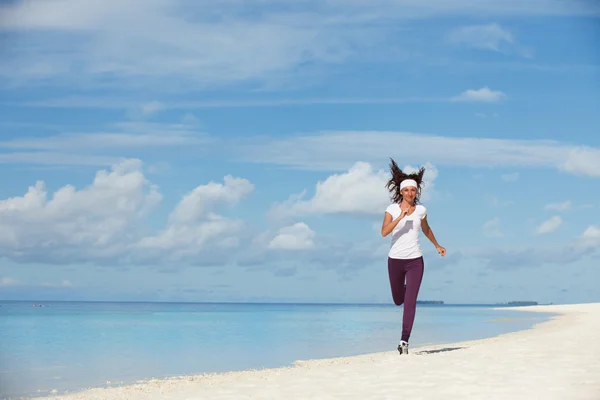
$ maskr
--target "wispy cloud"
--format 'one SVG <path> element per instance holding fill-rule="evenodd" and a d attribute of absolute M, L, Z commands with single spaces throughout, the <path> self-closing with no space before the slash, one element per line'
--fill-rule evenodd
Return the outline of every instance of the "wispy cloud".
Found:
<path fill-rule="evenodd" d="M 519 62 L 509 61 L 504 62 L 490 61 L 486 62 L 478 61 L 452 60 L 445 63 L 438 64 L 438 67 L 455 71 L 461 71 L 465 73 L 484 72 L 504 72 L 533 71 L 542 73 L 566 74 L 564 73 L 581 74 L 595 74 L 600 71 L 600 67 L 596 64 L 574 63 L 567 63 L 569 62 L 559 63 L 545 64 L 526 61 Z"/>
<path fill-rule="evenodd" d="M 572 201 L 564 201 L 566 202 L 559 203 L 555 203 L 547 204 L 544 208 L 546 209 L 544 210 L 557 211 L 565 211 L 571 209 L 572 205 Z"/>
<path fill-rule="evenodd" d="M 446 38 L 449 42 L 455 45 L 465 46 L 473 49 L 491 51 L 507 54 L 512 53 L 516 53 L 525 58 L 533 58 L 533 50 L 530 48 L 517 43 L 515 36 L 512 32 L 496 23 L 491 23 L 486 25 L 475 25 L 459 27 L 449 32 Z"/>
<path fill-rule="evenodd" d="M 232 156 L 251 162 L 277 164 L 305 170 L 347 170 L 358 160 L 372 163 L 377 168 L 390 157 L 400 159 L 407 163 L 419 164 L 427 161 L 439 167 L 444 165 L 472 167 L 538 167 L 551 168 L 570 173 L 600 178 L 600 149 L 595 147 L 579 146 L 548 140 L 513 140 L 467 137 L 453 137 L 391 131 L 336 131 L 310 135 L 300 135 L 290 138 L 278 139 L 274 138 L 246 140 L 240 138 L 231 143 Z"/>
<path fill-rule="evenodd" d="M 479 89 L 470 89 L 463 92 L 459 95 L 454 97 L 452 100 L 458 102 L 497 102 L 503 100 L 507 97 L 503 92 L 499 91 L 493 91 L 486 86 Z"/>
<path fill-rule="evenodd" d="M 19 48 L 12 45 L 5 49 L 0 75 L 6 82 L 25 84 L 53 82 L 84 85 L 97 84 L 141 87 L 164 84 L 163 80 L 177 76 L 178 83 L 171 82 L 171 87 L 188 88 L 191 82 L 196 88 L 227 83 L 267 81 L 300 72 L 305 66 L 330 66 L 353 57 L 366 54 L 386 39 L 391 23 L 449 15 L 596 15 L 600 12 L 595 5 L 567 4 L 558 0 L 517 1 L 497 2 L 486 0 L 475 3 L 466 1 L 414 0 L 329 1 L 303 0 L 300 7 L 290 7 L 285 0 L 271 0 L 249 3 L 236 0 L 221 1 L 209 0 L 199 2 L 155 0 L 87 1 L 84 8 L 78 0 L 21 0 L 0 6 L 0 30 L 19 34 Z"/>
<path fill-rule="evenodd" d="M 114 132 L 87 133 L 65 133 L 42 137 L 30 137 L 0 141 L 0 149 L 4 149 L 5 153 L 0 153 L 0 163 L 18 163 L 56 165 L 88 165 L 107 166 L 116 163 L 122 157 L 111 155 L 99 155 L 98 152 L 115 153 L 126 150 L 133 151 L 150 148 L 184 147 L 205 145 L 214 140 L 206 135 L 197 132 L 194 123 L 166 124 L 135 122 L 123 122 L 112 125 Z"/>
<path fill-rule="evenodd" d="M 491 206 L 496 207 L 502 208 L 511 206 L 515 204 L 516 203 L 512 200 L 502 200 L 495 196 L 487 199 L 488 202 Z"/>
<path fill-rule="evenodd" d="M 128 114 L 133 120 L 146 119 L 156 114 L 165 109 L 164 104 L 160 102 L 156 101 L 152 101 L 148 102 L 144 102 L 138 106 L 133 107 L 129 107 L 129 110 Z"/>
<path fill-rule="evenodd" d="M 513 172 L 515 173 L 505 174 L 501 175 L 501 179 L 506 182 L 513 182 L 518 180 L 520 176 L 520 173 L 518 172 Z"/>
<path fill-rule="evenodd" d="M 26 138 L 0 142 L 0 148 L 13 149 L 48 150 L 103 149 L 153 147 L 160 147 L 194 145 L 205 143 L 202 139 L 184 133 L 171 135 L 147 134 L 107 133 L 94 133 L 92 134 L 64 134 L 40 138 Z"/>
<path fill-rule="evenodd" d="M 451 101 L 451 98 L 440 96 L 432 96 L 428 97 L 331 97 L 289 98 L 266 98 L 216 100 L 194 101 L 173 101 L 160 103 L 162 110 L 187 110 L 211 108 L 237 108 L 260 107 L 279 107 L 313 105 L 366 104 L 392 104 L 415 103 L 446 102 Z M 58 108 L 123 109 L 132 108 L 137 110 L 139 106 L 137 101 L 128 101 L 121 98 L 112 98 L 100 99 L 96 97 L 92 98 L 72 97 L 23 102 L 19 103 L 13 102 L 3 104 L 25 107 Z"/>
<path fill-rule="evenodd" d="M 557 265 L 564 266 L 581 260 L 587 257 L 597 257 L 600 243 L 600 226 L 589 225 L 581 234 L 558 243 L 551 243 L 531 245 L 525 242 L 512 246 L 505 245 L 501 246 L 492 246 L 488 248 L 474 248 L 461 250 L 468 257 L 482 258 L 486 261 L 489 268 L 502 270 L 538 267 L 544 265 Z M 557 218 L 546 221 L 546 232 L 550 232 L 560 226 Z"/>
<path fill-rule="evenodd" d="M 561 217 L 559 216 L 554 216 L 538 225 L 536 229 L 536 233 L 539 234 L 546 234 L 551 233 L 555 231 L 561 226 L 563 222 Z"/>
<path fill-rule="evenodd" d="M 0 286 L 14 286 L 19 284 L 19 281 L 15 279 L 10 277 L 9 277 L 4 276 L 0 277 Z"/>
<path fill-rule="evenodd" d="M 495 51 L 499 52 L 504 44 L 513 44 L 515 41 L 514 35 L 496 23 L 486 25 L 477 25 L 460 27 L 450 32 L 447 38 L 452 43 L 478 49 Z"/>
<path fill-rule="evenodd" d="M 306 62 L 330 63 L 345 59 L 356 42 L 368 39 L 355 30 L 336 29 L 334 33 L 322 17 L 311 22 L 311 14 L 278 12 L 269 8 L 269 4 L 255 4 L 255 12 L 250 17 L 239 11 L 242 3 L 207 1 L 196 7 L 185 1 L 170 2 L 162 0 L 89 1 L 83 8 L 77 0 L 61 0 L 47 1 L 33 0 L 2 7 L 0 25 L 6 31 L 20 32 L 22 46 L 7 53 L 10 63 L 0 70 L 0 74 L 23 79 L 70 78 L 72 82 L 84 83 L 91 78 L 102 79 L 105 83 L 115 79 L 128 86 L 140 84 L 140 80 L 149 83 L 154 79 L 178 76 L 199 86 L 266 78 L 272 74 L 290 70 Z"/>
<path fill-rule="evenodd" d="M 0 163 L 7 164 L 38 164 L 42 165 L 93 166 L 108 166 L 119 162 L 121 158 L 117 157 L 84 155 L 80 154 L 74 154 L 55 152 L 16 152 L 14 153 L 0 153 Z"/>
<path fill-rule="evenodd" d="M 482 229 L 484 235 L 488 237 L 497 238 L 504 237 L 504 233 L 501 231 L 500 224 L 500 218 L 496 217 L 492 219 L 483 224 Z"/>
<path fill-rule="evenodd" d="M 476 90 L 467 90 L 456 96 L 444 96 L 440 95 L 405 97 L 344 97 L 270 98 L 234 99 L 222 100 L 152 102 L 139 105 L 138 101 L 119 98 L 73 97 L 38 100 L 23 102 L 4 102 L 4 104 L 13 106 L 39 108 L 71 108 L 76 109 L 80 108 L 95 109 L 130 109 L 134 115 L 142 117 L 148 116 L 163 110 L 187 110 L 221 108 L 283 107 L 321 105 L 387 104 L 428 103 L 442 103 L 463 101 L 482 102 L 495 102 L 506 98 L 505 94 L 499 91 L 493 91 L 486 87 Z M 480 113 L 475 115 L 484 119 L 488 115 Z M 497 113 L 491 115 L 497 117 Z"/>

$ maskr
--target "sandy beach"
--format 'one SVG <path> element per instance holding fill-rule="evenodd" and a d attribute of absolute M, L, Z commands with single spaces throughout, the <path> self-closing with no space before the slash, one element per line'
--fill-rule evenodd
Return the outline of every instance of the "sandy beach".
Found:
<path fill-rule="evenodd" d="M 128 386 L 88 390 L 68 395 L 50 397 L 54 399 L 124 399 L 133 400 L 170 399 L 174 400 L 207 399 L 409 399 L 527 399 L 600 400 L 600 303 L 587 304 L 517 307 L 513 308 L 527 312 L 553 312 L 557 316 L 530 329 L 487 339 L 411 349 L 411 355 L 399 355 L 392 342 L 389 352 L 332 359 L 300 361 L 291 367 L 183 377 L 163 380 L 151 380 Z"/>

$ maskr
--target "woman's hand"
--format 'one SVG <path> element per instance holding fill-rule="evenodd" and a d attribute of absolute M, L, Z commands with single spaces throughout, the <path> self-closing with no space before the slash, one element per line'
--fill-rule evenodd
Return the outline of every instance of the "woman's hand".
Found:
<path fill-rule="evenodd" d="M 411 207 L 409 206 L 411 205 L 408 205 L 404 207 L 406 208 L 401 208 L 401 213 L 400 218 L 402 218 L 406 216 L 409 212 Z"/>
<path fill-rule="evenodd" d="M 443 247 L 438 245 L 437 247 L 436 245 L 436 248 L 438 252 L 441 256 L 445 256 L 446 254 L 446 249 Z"/>

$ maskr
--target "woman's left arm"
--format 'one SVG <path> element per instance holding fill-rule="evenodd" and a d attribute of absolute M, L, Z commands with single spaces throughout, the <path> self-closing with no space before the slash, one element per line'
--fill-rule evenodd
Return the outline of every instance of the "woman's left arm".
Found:
<path fill-rule="evenodd" d="M 445 256 L 446 252 L 446 250 L 444 247 L 440 246 L 435 237 L 431 228 L 428 223 L 427 219 L 427 215 L 422 219 L 421 224 L 422 230 L 426 237 L 433 243 L 437 250 L 440 255 Z"/>

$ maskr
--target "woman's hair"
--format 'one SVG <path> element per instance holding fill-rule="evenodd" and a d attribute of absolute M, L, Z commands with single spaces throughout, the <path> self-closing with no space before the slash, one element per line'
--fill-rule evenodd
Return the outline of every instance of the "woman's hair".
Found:
<path fill-rule="evenodd" d="M 402 200 L 402 196 L 400 190 L 401 181 L 408 179 L 414 179 L 417 183 L 417 194 L 414 203 L 418 205 L 421 192 L 425 168 L 421 167 L 416 173 L 408 174 L 404 173 L 398 166 L 394 160 L 391 157 L 390 167 L 391 177 L 385 187 L 390 191 L 392 203 L 400 203 Z"/>

